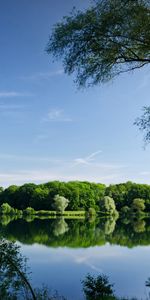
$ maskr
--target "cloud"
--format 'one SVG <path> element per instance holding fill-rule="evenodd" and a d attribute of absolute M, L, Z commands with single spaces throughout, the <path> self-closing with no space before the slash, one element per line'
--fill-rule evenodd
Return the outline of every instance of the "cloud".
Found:
<path fill-rule="evenodd" d="M 63 69 L 59 69 L 57 70 L 46 72 L 38 72 L 28 76 L 22 76 L 21 79 L 36 80 L 47 80 L 52 77 L 64 74 L 64 73 Z"/>
<path fill-rule="evenodd" d="M 50 122 L 71 122 L 72 120 L 72 119 L 66 116 L 65 117 L 64 110 L 60 109 L 52 109 L 50 110 L 49 111 L 47 115 L 43 120 L 43 121 Z"/>
<path fill-rule="evenodd" d="M 98 183 L 111 184 L 115 184 L 121 182 L 132 181 L 137 183 L 142 181 L 149 184 L 149 178 L 150 172 L 147 170 L 142 172 L 133 171 L 132 165 L 125 165 L 117 163 L 113 163 L 105 161 L 97 161 L 96 159 L 101 150 L 99 150 L 92 153 L 84 158 L 81 157 L 83 161 L 79 161 L 71 157 L 63 157 L 50 156 L 42 156 L 37 154 L 25 155 L 20 155 L 8 153 L 0 153 L 0 163 L 1 167 L 0 176 L 0 185 L 4 186 L 8 186 L 12 184 L 22 184 L 26 182 L 31 182 L 40 183 L 49 181 L 53 180 L 68 181 L 86 181 Z M 41 139 L 46 137 L 41 135 Z"/>
<path fill-rule="evenodd" d="M 33 94 L 20 92 L 12 91 L 1 91 L 0 94 L 0 98 L 8 98 L 21 97 L 30 96 Z"/>
<path fill-rule="evenodd" d="M 75 162 L 74 166 L 81 164 L 82 164 L 86 165 L 92 163 L 90 162 L 94 161 L 94 157 L 100 153 L 102 153 L 102 151 L 100 150 L 97 151 L 92 153 L 88 156 L 83 158 L 77 158 L 73 161 Z"/>

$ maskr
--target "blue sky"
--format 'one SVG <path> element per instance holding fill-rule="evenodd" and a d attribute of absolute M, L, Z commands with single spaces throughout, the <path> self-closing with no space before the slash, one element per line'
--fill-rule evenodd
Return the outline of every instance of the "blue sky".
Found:
<path fill-rule="evenodd" d="M 83 10 L 91 2 L 86 0 L 32 0 L 28 1 L 24 0 L 2 0 L 1 4 L 0 17 L 0 46 L 1 50 L 0 61 L 0 129 L 1 133 L 0 154 L 0 185 L 5 186 L 27 182 L 45 182 L 51 180 L 88 180 L 93 182 L 116 183 L 130 180 L 143 183 L 150 183 L 150 145 L 144 151 L 143 146 L 142 135 L 133 124 L 136 117 L 141 115 L 141 107 L 149 104 L 150 80 L 149 67 L 135 72 L 118 77 L 114 81 L 107 84 L 84 90 L 78 90 L 73 81 L 73 76 L 68 76 L 64 74 L 61 61 L 55 63 L 45 50 L 52 27 L 55 23 L 70 12 L 73 6 Z"/>

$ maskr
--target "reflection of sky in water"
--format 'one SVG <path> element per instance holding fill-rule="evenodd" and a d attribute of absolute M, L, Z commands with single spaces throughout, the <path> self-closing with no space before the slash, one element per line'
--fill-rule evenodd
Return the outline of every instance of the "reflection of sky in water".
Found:
<path fill-rule="evenodd" d="M 138 247 L 131 249 L 125 247 L 105 245 L 106 246 L 74 249 L 64 247 L 52 248 L 35 244 L 31 246 L 23 245 L 22 250 L 23 254 L 29 258 L 29 264 L 31 267 L 33 278 L 33 284 L 40 287 L 44 283 L 53 289 L 57 289 L 61 295 L 67 296 L 69 300 L 79 300 L 83 299 L 82 292 L 81 281 L 87 273 L 98 275 L 100 273 L 107 274 L 109 277 L 111 282 L 115 284 L 115 288 L 117 295 L 124 296 L 132 296 L 145 297 L 146 293 L 145 282 L 150 275 L 150 247 Z"/>

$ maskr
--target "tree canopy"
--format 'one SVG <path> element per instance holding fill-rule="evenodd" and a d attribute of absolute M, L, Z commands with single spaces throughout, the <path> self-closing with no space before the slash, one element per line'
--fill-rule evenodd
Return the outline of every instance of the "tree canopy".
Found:
<path fill-rule="evenodd" d="M 62 58 L 65 72 L 69 74 L 75 73 L 76 83 L 81 87 L 94 85 L 108 81 L 120 74 L 144 67 L 150 63 L 150 0 L 95 0 L 93 6 L 82 12 L 74 9 L 70 15 L 63 18 L 62 22 L 55 24 L 46 49 L 48 53 L 53 55 L 55 59 Z M 144 133 L 144 140 L 149 143 L 150 141 L 150 107 L 145 107 L 143 116 L 137 119 L 134 124 L 138 126 Z"/>
<path fill-rule="evenodd" d="M 95 4 L 85 11 L 81 12 L 74 9 L 70 15 L 63 18 L 62 22 L 57 23 L 54 27 L 47 47 L 47 52 L 53 55 L 57 58 L 63 58 L 63 61 L 65 72 L 69 74 L 76 72 L 76 80 L 80 87 L 88 84 L 93 85 L 110 80 L 121 73 L 131 71 L 135 69 L 140 68 L 150 63 L 150 0 L 99 0 L 94 2 Z"/>

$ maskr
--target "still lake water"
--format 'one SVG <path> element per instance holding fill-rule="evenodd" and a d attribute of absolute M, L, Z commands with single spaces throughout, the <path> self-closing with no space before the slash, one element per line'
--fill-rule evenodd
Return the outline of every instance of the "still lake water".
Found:
<path fill-rule="evenodd" d="M 69 300 L 83 300 L 82 286 L 81 282 L 89 272 L 92 275 L 105 274 L 109 276 L 110 282 L 115 284 L 114 288 L 118 296 L 138 297 L 140 299 L 145 299 L 149 291 L 145 286 L 145 282 L 150 276 L 150 222 L 147 220 L 123 220 L 103 219 L 98 219 L 89 221 L 81 220 L 59 219 L 43 220 L 39 219 L 31 220 L 26 220 L 21 219 L 8 222 L 11 220 L 4 220 L 0 226 L 0 234 L 8 240 L 15 241 L 21 246 L 21 251 L 28 259 L 28 264 L 32 273 L 32 286 L 41 288 L 42 284 L 47 285 L 50 289 L 58 291 L 60 295 L 64 295 Z"/>

